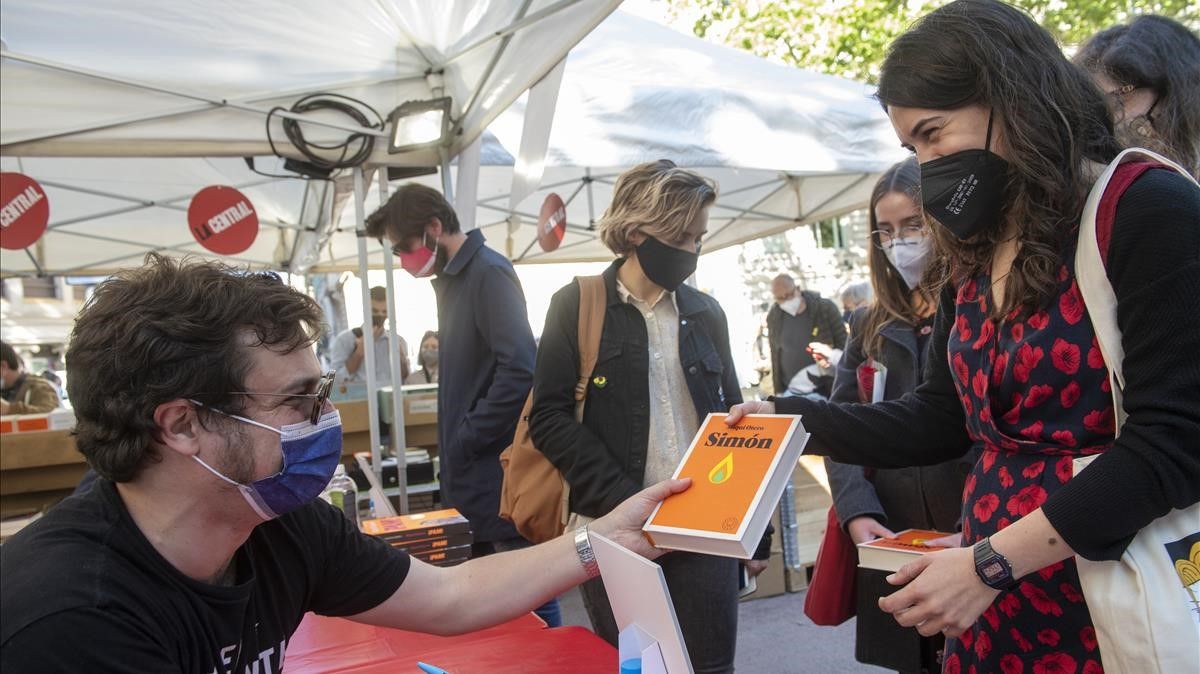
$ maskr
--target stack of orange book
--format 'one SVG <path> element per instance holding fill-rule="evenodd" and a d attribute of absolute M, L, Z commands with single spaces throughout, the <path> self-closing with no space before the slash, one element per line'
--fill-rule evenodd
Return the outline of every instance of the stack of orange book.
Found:
<path fill-rule="evenodd" d="M 859 567 L 893 572 L 922 555 L 941 550 L 946 548 L 927 545 L 928 541 L 951 535 L 949 533 L 930 530 L 908 529 L 897 533 L 895 537 L 878 539 L 857 545 Z"/>
<path fill-rule="evenodd" d="M 404 550 L 414 557 L 435 565 L 448 566 L 463 562 L 470 558 L 472 534 L 468 520 L 454 508 L 429 512 L 364 520 L 361 527 L 363 532 L 378 537 L 393 546 Z"/>
<path fill-rule="evenodd" d="M 690 489 L 663 500 L 642 529 L 656 547 L 690 551 L 746 559 L 752 556 L 764 532 L 808 437 L 797 415 L 753 415 L 745 417 L 734 427 L 727 426 L 724 413 L 708 415 L 674 474 L 674 478 L 692 478 Z"/>

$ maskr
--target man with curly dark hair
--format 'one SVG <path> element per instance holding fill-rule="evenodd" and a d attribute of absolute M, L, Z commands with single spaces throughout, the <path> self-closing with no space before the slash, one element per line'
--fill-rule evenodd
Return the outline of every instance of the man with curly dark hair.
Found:
<path fill-rule="evenodd" d="M 340 416 L 328 399 L 334 373 L 322 374 L 312 346 L 322 329 L 318 305 L 270 273 L 247 273 L 213 262 L 182 262 L 151 254 L 143 267 L 126 271 L 100 284 L 78 317 L 66 358 L 72 373 L 68 386 L 77 415 L 76 444 L 100 478 L 93 487 L 59 504 L 0 547 L 0 670 L 7 672 L 76 671 L 99 672 L 280 672 L 289 639 L 307 611 L 381 625 L 444 634 L 475 630 L 516 617 L 595 573 L 587 527 L 534 547 L 445 568 L 429 566 L 357 530 L 340 512 L 318 498 L 343 454 Z M 669 480 L 643 491 L 589 527 L 649 557 L 656 555 L 639 530 L 654 505 L 686 484 Z"/>

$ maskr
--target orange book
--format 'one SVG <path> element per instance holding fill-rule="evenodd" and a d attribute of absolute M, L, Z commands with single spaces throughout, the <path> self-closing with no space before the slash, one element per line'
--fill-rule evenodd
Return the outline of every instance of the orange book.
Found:
<path fill-rule="evenodd" d="M 468 520 L 455 509 L 447 509 L 406 515 L 369 519 L 362 522 L 361 529 L 364 533 L 380 537 L 390 542 L 401 541 L 409 541 L 436 538 L 471 532 Z"/>
<path fill-rule="evenodd" d="M 946 548 L 928 545 L 927 541 L 951 535 L 945 532 L 917 529 L 907 529 L 897 533 L 895 537 L 878 539 L 857 545 L 859 567 L 893 572 L 922 555 L 941 550 Z"/>
<path fill-rule="evenodd" d="M 707 417 L 675 472 L 674 478 L 692 478 L 690 489 L 668 498 L 656 508 L 643 529 L 650 541 L 657 547 L 748 559 L 752 556 L 764 532 L 808 437 L 797 415 L 753 415 L 745 417 L 737 426 L 729 427 L 723 422 L 727 414 L 717 413 Z"/>

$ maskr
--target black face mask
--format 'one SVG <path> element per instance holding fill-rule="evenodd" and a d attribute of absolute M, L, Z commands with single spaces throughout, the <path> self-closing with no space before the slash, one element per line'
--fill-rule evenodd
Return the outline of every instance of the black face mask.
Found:
<path fill-rule="evenodd" d="M 920 164 L 922 201 L 925 212 L 951 231 L 960 240 L 966 240 L 980 233 L 994 229 L 1001 218 L 1009 163 L 989 150 L 992 128 L 992 119 L 990 115 L 984 149 L 965 150 Z"/>
<path fill-rule="evenodd" d="M 373 327 L 378 327 L 383 326 L 387 319 L 387 315 L 372 314 L 371 321 Z"/>
<path fill-rule="evenodd" d="M 673 293 L 689 277 L 694 273 L 698 263 L 699 249 L 695 252 L 681 250 L 665 244 L 652 237 L 647 236 L 643 242 L 636 249 L 638 260 L 648 279 L 659 286 Z"/>

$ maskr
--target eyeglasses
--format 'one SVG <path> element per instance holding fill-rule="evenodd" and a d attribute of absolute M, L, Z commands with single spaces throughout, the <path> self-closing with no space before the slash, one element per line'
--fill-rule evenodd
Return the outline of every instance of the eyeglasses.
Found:
<path fill-rule="evenodd" d="M 312 409 L 305 411 L 311 424 L 316 425 L 329 398 L 336 375 L 336 371 L 329 371 L 318 380 L 316 392 L 307 394 L 259 392 L 230 392 L 225 395 L 257 396 L 280 398 L 291 400 L 311 401 Z M 207 395 L 218 395 L 210 393 L 211 394 L 193 394 L 192 398 Z"/>
<path fill-rule="evenodd" d="M 873 238 L 877 240 L 877 247 L 884 250 L 888 250 L 895 246 L 899 240 L 918 242 L 926 236 L 927 231 L 924 225 L 913 224 L 901 226 L 898 233 L 894 235 L 891 230 L 881 229 L 875 230 L 871 233 Z"/>
<path fill-rule="evenodd" d="M 1123 101 L 1124 97 L 1136 89 L 1136 87 L 1132 84 L 1126 84 L 1112 91 L 1105 92 L 1107 96 L 1115 100 L 1120 105 Z"/>

